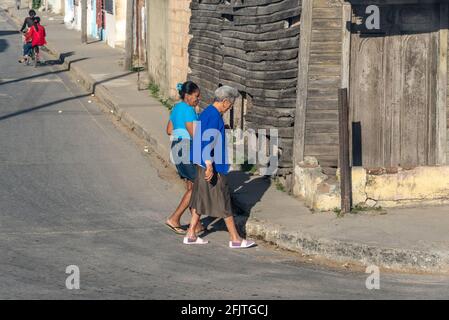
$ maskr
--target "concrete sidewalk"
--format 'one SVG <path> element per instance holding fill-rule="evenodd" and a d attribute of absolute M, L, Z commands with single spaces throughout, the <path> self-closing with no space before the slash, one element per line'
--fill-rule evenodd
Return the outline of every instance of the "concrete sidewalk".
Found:
<path fill-rule="evenodd" d="M 383 267 L 404 270 L 413 270 L 435 272 L 449 272 L 449 207 L 416 208 L 412 209 L 389 209 L 385 215 L 375 211 L 346 215 L 340 219 L 335 213 L 313 213 L 298 200 L 277 189 L 270 179 L 239 172 L 231 172 L 230 179 L 234 202 L 241 214 L 236 219 L 244 223 L 247 235 L 271 242 L 282 248 L 326 258 L 343 264 L 347 262 L 377 265 Z M 137 73 L 125 72 L 120 64 L 124 54 L 122 50 L 110 48 L 104 43 L 93 40 L 87 45 L 80 44 L 80 32 L 65 29 L 62 17 L 39 13 L 47 30 L 48 36 L 48 49 L 56 56 L 60 58 L 62 64 L 89 92 L 93 92 L 121 121 L 149 144 L 165 161 L 169 161 L 169 140 L 165 133 L 165 127 L 169 111 L 150 95 L 148 90 L 137 91 Z M 10 9 L 9 14 L 21 21 L 26 14 L 26 10 L 17 11 Z"/>

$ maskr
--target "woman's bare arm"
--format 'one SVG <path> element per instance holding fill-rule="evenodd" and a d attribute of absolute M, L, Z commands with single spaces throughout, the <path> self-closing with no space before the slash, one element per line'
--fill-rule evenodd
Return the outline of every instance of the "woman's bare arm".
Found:
<path fill-rule="evenodd" d="M 194 122 L 185 122 L 185 125 L 188 132 L 191 137 L 193 137 L 194 133 Z"/>
<path fill-rule="evenodd" d="M 173 124 L 170 119 L 167 124 L 166 131 L 167 135 L 171 135 L 173 130 Z"/>

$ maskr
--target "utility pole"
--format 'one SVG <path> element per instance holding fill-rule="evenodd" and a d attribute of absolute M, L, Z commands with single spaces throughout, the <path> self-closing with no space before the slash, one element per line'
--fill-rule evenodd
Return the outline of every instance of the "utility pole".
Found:
<path fill-rule="evenodd" d="M 341 197 L 341 212 L 346 213 L 351 212 L 352 200 L 352 182 L 349 149 L 349 112 L 348 93 L 347 88 L 338 89 L 339 136 L 339 159 L 340 175 Z"/>
<path fill-rule="evenodd" d="M 81 42 L 83 43 L 87 43 L 87 0 L 80 0 L 81 10 Z"/>
<path fill-rule="evenodd" d="M 124 69 L 126 70 L 130 70 L 133 66 L 133 36 L 134 14 L 134 0 L 127 0 L 126 11 L 126 29 L 125 50 L 125 54 Z"/>

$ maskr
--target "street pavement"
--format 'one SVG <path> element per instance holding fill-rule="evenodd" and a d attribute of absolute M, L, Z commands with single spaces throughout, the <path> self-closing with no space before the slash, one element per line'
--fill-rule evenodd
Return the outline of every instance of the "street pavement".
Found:
<path fill-rule="evenodd" d="M 165 218 L 176 206 L 182 192 L 180 185 L 171 177 L 164 175 L 158 165 L 125 130 L 118 128 L 96 103 L 94 98 L 81 89 L 48 56 L 47 64 L 36 68 L 24 66 L 17 62 L 20 50 L 20 36 L 5 13 L 0 12 L 0 299 L 434 299 L 449 298 L 449 277 L 381 273 L 380 290 L 368 290 L 364 284 L 368 274 L 331 268 L 303 261 L 296 254 L 288 253 L 263 245 L 247 250 L 232 250 L 227 247 L 227 233 L 221 230 L 206 235 L 211 244 L 203 246 L 184 246 L 181 237 L 170 232 L 164 225 Z M 80 269 L 80 290 L 66 289 L 66 268 L 74 264 Z"/>

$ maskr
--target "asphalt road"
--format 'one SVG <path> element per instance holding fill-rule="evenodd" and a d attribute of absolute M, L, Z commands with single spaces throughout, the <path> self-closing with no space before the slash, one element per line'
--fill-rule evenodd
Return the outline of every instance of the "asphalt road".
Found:
<path fill-rule="evenodd" d="M 369 290 L 365 288 L 366 273 L 342 271 L 299 261 L 296 255 L 283 253 L 262 245 L 249 250 L 233 251 L 227 247 L 227 233 L 222 231 L 212 232 L 206 237 L 212 242 L 205 246 L 184 246 L 181 237 L 170 232 L 163 224 L 165 217 L 174 209 L 180 196 L 180 187 L 170 178 L 164 179 L 154 162 L 131 137 L 114 125 L 110 116 L 102 112 L 90 96 L 71 81 L 66 72 L 57 71 L 57 66 L 26 67 L 17 62 L 20 48 L 20 37 L 4 12 L 0 18 L 0 299 L 277 299 L 408 299 L 449 298 L 449 278 L 441 276 L 420 276 L 380 273 L 380 290 Z M 67 290 L 65 268 L 74 264 L 80 269 L 80 289 Z"/>

